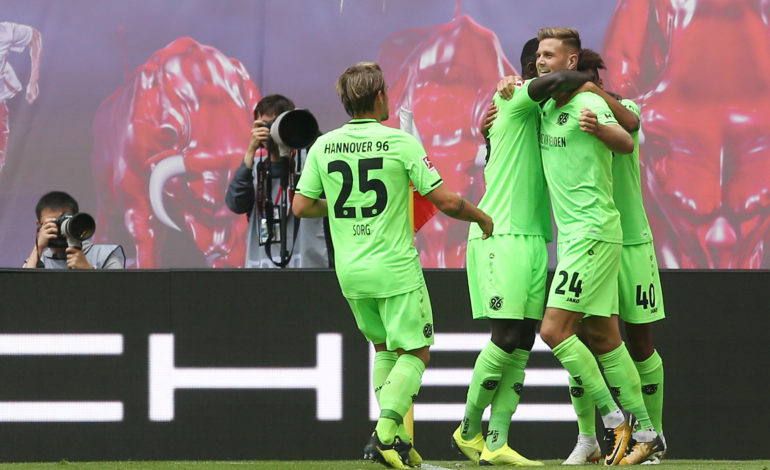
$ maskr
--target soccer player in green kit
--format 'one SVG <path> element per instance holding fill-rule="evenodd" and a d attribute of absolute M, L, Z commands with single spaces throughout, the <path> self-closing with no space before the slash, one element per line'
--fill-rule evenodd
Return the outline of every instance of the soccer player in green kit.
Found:
<path fill-rule="evenodd" d="M 543 78 L 535 78 L 534 63 L 538 40 L 534 38 L 524 46 L 521 63 L 525 81 L 518 83 L 513 99 L 506 101 L 497 94 L 493 98 L 498 116 L 489 130 L 490 154 L 485 169 L 486 191 L 478 207 L 490 214 L 496 222 L 494 235 L 486 239 L 476 226 L 470 227 L 467 255 L 467 271 L 473 318 L 489 320 L 492 336 L 477 358 L 467 396 L 465 415 L 462 422 L 452 435 L 452 444 L 472 461 L 484 465 L 544 465 L 540 462 L 526 459 L 508 446 L 508 437 L 511 418 L 518 404 L 524 381 L 524 372 L 535 338 L 537 326 L 543 315 L 548 259 L 546 244 L 551 238 L 550 208 L 537 137 L 539 122 L 540 103 L 554 92 L 572 90 L 591 78 L 588 74 L 570 70 L 564 70 Z M 482 413 L 491 403 L 491 416 L 486 441 L 482 436 Z"/>
<path fill-rule="evenodd" d="M 578 91 L 594 92 L 606 102 L 621 126 L 630 133 L 634 141 L 634 151 L 629 154 L 616 154 L 612 159 L 613 187 L 613 198 L 619 211 L 623 235 L 623 245 L 619 278 L 619 303 L 620 317 L 625 323 L 629 349 L 640 377 L 644 403 L 655 430 L 661 438 L 646 442 L 633 441 L 622 464 L 641 461 L 645 455 L 653 455 L 646 460 L 656 463 L 665 451 L 665 442 L 662 438 L 663 362 L 653 346 L 651 323 L 665 317 L 657 265 L 651 234 L 642 199 L 638 149 L 639 110 L 633 101 L 614 96 L 602 89 L 598 70 L 605 67 L 599 54 L 589 49 L 581 49 L 577 69 L 591 74 L 591 81 L 584 84 Z M 579 465 L 598 460 L 601 454 L 595 435 L 594 401 L 574 379 L 570 378 L 570 395 L 578 417 L 579 431 L 578 442 L 564 464 Z M 508 76 L 502 79 L 497 87 L 500 95 L 509 100 L 513 94 L 516 77 Z M 584 342 L 589 342 L 579 325 L 578 334 Z M 494 119 L 494 113 L 488 113 L 486 125 Z"/>
<path fill-rule="evenodd" d="M 579 90 L 592 92 L 601 97 L 608 105 L 621 126 L 630 133 L 634 141 L 634 151 L 628 154 L 615 154 L 612 160 L 613 188 L 613 198 L 619 212 L 623 235 L 623 244 L 618 282 L 619 290 L 619 315 L 625 324 L 629 351 L 640 377 L 644 404 L 656 432 L 661 436 L 660 440 L 654 439 L 648 443 L 635 443 L 626 460 L 637 461 L 645 455 L 651 456 L 650 462 L 659 462 L 659 456 L 665 452 L 665 442 L 662 437 L 663 369 L 662 360 L 653 345 L 652 323 L 665 318 L 664 308 L 658 268 L 652 238 L 652 234 L 643 204 L 639 160 L 638 132 L 640 128 L 640 115 L 638 107 L 633 101 L 615 96 L 603 90 L 598 70 L 606 68 L 599 53 L 584 48 L 580 53 L 578 68 L 591 74 L 593 78 Z M 564 463 L 578 465 L 587 463 L 600 455 L 599 446 L 595 436 L 595 414 L 593 401 L 574 380 L 570 377 L 570 392 L 572 402 L 578 417 L 579 432 L 578 441 L 573 451 Z"/>
<path fill-rule="evenodd" d="M 612 152 L 629 153 L 633 151 L 633 139 L 616 121 L 606 102 L 593 93 L 567 93 L 555 93 L 542 110 L 540 141 L 543 164 L 558 231 L 558 262 L 550 289 L 540 334 L 570 375 L 594 400 L 602 417 L 607 445 L 606 465 L 618 465 L 624 458 L 638 414 L 643 425 L 650 424 L 641 394 L 638 375 L 628 351 L 622 341 L 617 320 L 612 316 L 618 312 L 618 276 L 623 238 L 619 214 L 615 206 L 612 193 Z M 536 66 L 541 77 L 559 70 L 577 68 L 581 45 L 578 32 L 570 28 L 543 28 L 538 33 L 539 43 Z M 597 355 L 609 383 L 621 392 L 620 401 L 634 414 L 620 410 L 605 383 L 593 354 Z M 579 327 L 584 330 L 590 349 L 577 337 Z M 655 438 L 651 435 L 637 436 L 642 440 Z"/>
<path fill-rule="evenodd" d="M 310 150 L 293 202 L 293 213 L 299 217 L 320 217 L 328 215 L 335 252 L 335 268 L 342 292 L 348 301 L 360 330 L 376 350 L 373 381 L 381 413 L 375 429 L 364 450 L 364 456 L 394 469 L 420 464 L 421 459 L 410 443 L 410 438 L 403 425 L 403 419 L 419 390 L 422 375 L 430 357 L 429 348 L 433 341 L 433 325 L 432 312 L 408 213 L 409 183 L 448 216 L 478 223 L 485 239 L 493 233 L 493 222 L 489 216 L 445 187 L 421 145 L 414 137 L 405 132 L 382 125 L 389 113 L 387 89 L 381 69 L 377 64 L 363 62 L 346 69 L 337 81 L 336 88 L 346 111 L 353 119 L 346 124 L 318 138 Z M 323 191 L 328 199 L 319 199 Z"/>

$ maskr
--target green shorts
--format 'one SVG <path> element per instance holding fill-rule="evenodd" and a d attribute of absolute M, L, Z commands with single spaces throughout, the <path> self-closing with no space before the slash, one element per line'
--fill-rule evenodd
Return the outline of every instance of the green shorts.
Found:
<path fill-rule="evenodd" d="M 504 234 L 493 236 L 485 240 L 478 238 L 469 240 L 467 250 L 467 272 L 473 319 L 522 319 L 526 318 L 542 320 L 547 274 L 548 253 L 544 237 L 527 235 Z"/>
<path fill-rule="evenodd" d="M 623 246 L 618 280 L 619 290 L 619 303 L 620 317 L 623 321 L 634 324 L 647 324 L 665 318 L 663 298 L 660 282 L 658 266 L 653 243 L 649 242 L 644 244 Z"/>
<path fill-rule="evenodd" d="M 574 239 L 559 243 L 557 248 L 558 262 L 550 288 L 547 306 L 596 316 L 608 317 L 618 313 L 618 275 L 620 264 L 622 245 L 589 239 Z"/>
<path fill-rule="evenodd" d="M 433 319 L 429 295 L 425 284 L 414 291 L 385 298 L 375 298 L 347 299 L 352 310 L 358 327 L 367 339 L 375 344 L 385 343 L 388 350 L 392 351 L 400 348 L 407 351 L 429 346 L 434 343 L 433 332 Z"/>

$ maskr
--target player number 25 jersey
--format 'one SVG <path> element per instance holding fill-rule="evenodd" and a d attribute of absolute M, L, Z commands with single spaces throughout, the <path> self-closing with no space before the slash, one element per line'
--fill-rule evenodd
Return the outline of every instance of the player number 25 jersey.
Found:
<path fill-rule="evenodd" d="M 410 181 L 423 196 L 442 184 L 440 176 L 427 157 L 422 145 L 412 136 L 400 130 L 387 127 L 374 120 L 353 120 L 345 125 L 318 138 L 310 150 L 296 191 L 306 197 L 317 198 L 325 192 L 332 239 L 334 245 L 336 273 L 343 293 L 347 298 L 387 297 L 411 291 L 420 287 L 424 282 L 418 254 L 413 242 L 413 232 L 408 213 Z"/>

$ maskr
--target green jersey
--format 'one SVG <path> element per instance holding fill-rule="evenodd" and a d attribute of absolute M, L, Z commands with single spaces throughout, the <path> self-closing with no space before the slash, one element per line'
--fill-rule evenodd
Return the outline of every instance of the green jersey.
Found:
<path fill-rule="evenodd" d="M 491 216 L 495 223 L 495 235 L 507 234 L 536 235 L 545 237 L 547 241 L 551 240 L 552 234 L 549 203 L 537 135 L 539 124 L 539 103 L 529 97 L 528 88 L 532 80 L 517 87 L 511 100 L 504 100 L 496 93 L 493 99 L 498 109 L 497 116 L 489 131 L 491 153 L 484 171 L 486 189 L 478 207 Z M 469 233 L 469 239 L 480 238 L 483 234 L 478 224 L 472 224 Z"/>
<path fill-rule="evenodd" d="M 400 130 L 387 127 L 374 120 L 352 120 L 344 126 L 320 136 L 310 149 L 296 192 L 316 200 L 324 191 L 327 201 L 331 234 L 334 247 L 336 272 L 343 293 L 347 298 L 388 297 L 412 291 L 421 287 L 424 283 L 419 257 L 413 242 L 413 230 L 408 211 L 408 202 L 411 195 L 410 180 L 420 194 L 425 195 L 443 183 L 440 176 L 429 160 L 421 144 L 411 135 Z"/>
<path fill-rule="evenodd" d="M 544 168 L 560 242 L 578 238 L 585 238 L 614 243 L 622 243 L 620 216 L 613 201 L 612 164 L 612 152 L 596 137 L 580 130 L 579 121 L 582 109 L 587 108 L 594 112 L 601 124 L 618 124 L 605 100 L 595 94 L 585 91 L 576 95 L 565 105 L 557 109 L 554 100 L 549 100 L 542 110 L 540 144 Z"/>
<path fill-rule="evenodd" d="M 639 161 L 639 143 L 638 130 L 631 134 L 634 141 L 634 151 L 630 154 L 616 154 L 613 159 L 612 167 L 613 179 L 613 192 L 615 204 L 620 214 L 624 245 L 636 245 L 652 241 L 652 234 L 643 203 Z M 623 99 L 620 103 L 640 117 L 639 109 L 635 103 L 628 99 Z"/>

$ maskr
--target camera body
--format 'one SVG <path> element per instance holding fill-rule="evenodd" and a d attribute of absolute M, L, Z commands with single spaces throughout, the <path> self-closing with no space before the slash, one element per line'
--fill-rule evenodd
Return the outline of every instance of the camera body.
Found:
<path fill-rule="evenodd" d="M 69 246 L 80 248 L 82 247 L 82 241 L 90 238 L 94 234 L 95 228 L 95 222 L 92 216 L 86 213 L 74 213 L 65 212 L 55 220 L 58 231 L 58 236 L 48 242 L 49 248 L 65 248 Z"/>

